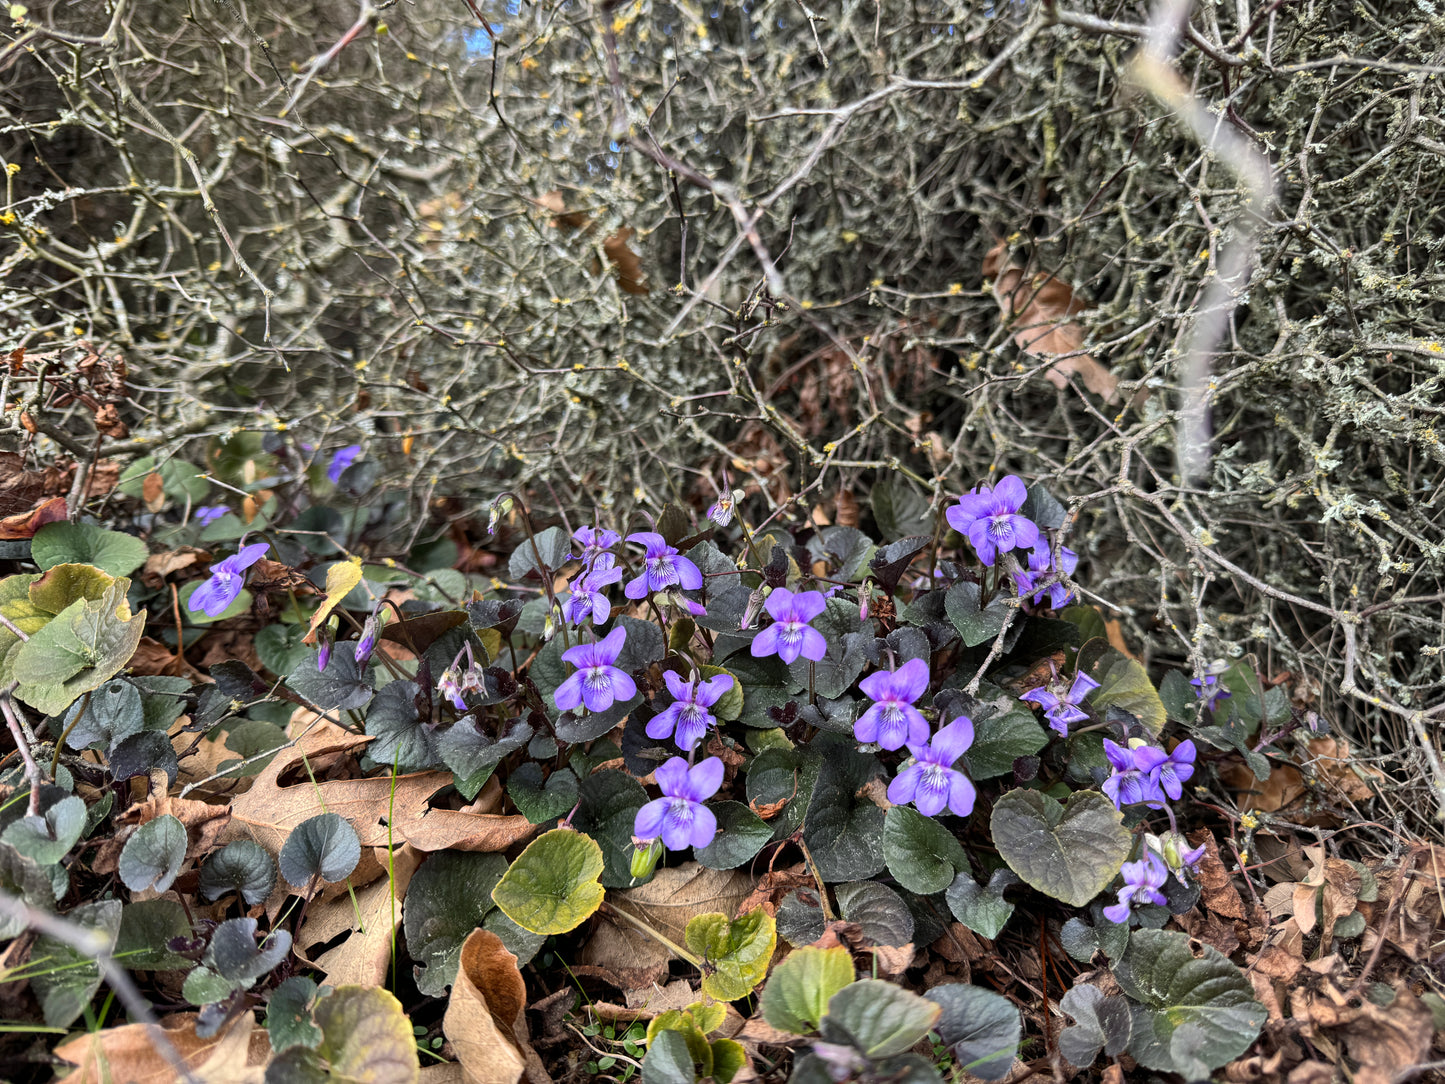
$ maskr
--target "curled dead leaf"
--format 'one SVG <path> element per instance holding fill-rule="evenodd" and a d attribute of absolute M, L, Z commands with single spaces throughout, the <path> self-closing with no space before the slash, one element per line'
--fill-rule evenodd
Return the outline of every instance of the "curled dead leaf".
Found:
<path fill-rule="evenodd" d="M 1117 395 L 1117 377 L 1083 349 L 1084 329 L 1071 318 L 1087 308 L 1067 284 L 1048 273 L 1027 274 L 1026 268 L 1012 257 L 1005 242 L 999 242 L 985 256 L 982 267 L 983 277 L 993 280 L 993 294 L 999 306 L 1001 319 L 1012 328 L 1014 341 L 1026 354 L 1038 358 L 1059 358 L 1045 370 L 1045 376 L 1057 387 L 1067 388 L 1069 375 L 1077 375 L 1088 390 L 1112 403 Z"/>
<path fill-rule="evenodd" d="M 478 928 L 470 934 L 462 946 L 457 978 L 454 982 L 443 1022 L 443 1032 L 451 1043 L 462 1067 L 462 1080 L 468 1084 L 516 1084 L 525 1078 L 529 1084 L 550 1084 L 550 1079 L 528 1040 L 525 1023 L 526 989 L 515 959 L 493 932 Z"/>

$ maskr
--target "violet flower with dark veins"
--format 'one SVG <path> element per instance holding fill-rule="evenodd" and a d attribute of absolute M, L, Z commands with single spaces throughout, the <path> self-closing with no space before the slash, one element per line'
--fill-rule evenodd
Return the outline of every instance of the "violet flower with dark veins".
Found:
<path fill-rule="evenodd" d="M 815 661 L 823 659 L 827 652 L 827 643 L 822 634 L 810 627 L 809 622 L 823 613 L 827 605 L 826 600 L 820 592 L 814 591 L 796 593 L 781 587 L 773 590 L 764 603 L 766 609 L 775 622 L 762 630 L 753 640 L 750 649 L 754 658 L 776 654 L 786 663 L 791 663 L 802 657 Z"/>
<path fill-rule="evenodd" d="M 662 674 L 674 702 L 648 722 L 645 729 L 648 737 L 658 741 L 672 736 L 682 751 L 690 751 L 697 745 L 710 726 L 716 725 L 716 717 L 708 710 L 734 686 L 734 679 L 728 674 L 717 675 L 706 681 L 697 680 L 683 681 L 675 672 L 668 670 Z"/>
<path fill-rule="evenodd" d="M 688 847 L 701 848 L 712 842 L 717 830 L 716 816 L 702 804 L 718 791 L 724 776 L 724 764 L 718 757 L 709 757 L 690 768 L 683 757 L 672 757 L 656 769 L 654 777 L 664 796 L 641 807 L 635 817 L 633 837 L 645 841 L 660 838 L 669 850 L 682 850 Z"/>
<path fill-rule="evenodd" d="M 913 704 L 929 687 L 930 673 L 927 661 L 917 657 L 905 663 L 895 671 L 878 671 L 860 681 L 860 689 L 875 701 L 854 724 L 855 737 L 861 742 L 877 742 L 884 750 L 894 750 L 909 745 L 927 743 L 929 734 L 928 723 Z"/>
<path fill-rule="evenodd" d="M 1070 723 L 1086 721 L 1089 716 L 1080 706 L 1092 691 L 1099 687 L 1099 683 L 1081 671 L 1076 674 L 1070 689 L 1061 697 L 1046 687 L 1037 688 L 1022 694 L 1019 699 L 1033 703 L 1044 709 L 1050 727 L 1062 736 L 1067 737 Z"/>
<path fill-rule="evenodd" d="M 915 762 L 904 769 L 890 784 L 887 791 L 888 800 L 897 805 L 912 803 L 924 816 L 935 816 L 946 807 L 956 815 L 967 816 L 973 811 L 976 795 L 974 785 L 952 765 L 974 742 L 974 726 L 968 717 L 960 716 L 939 730 L 927 745 L 911 742 L 908 747 Z"/>
<path fill-rule="evenodd" d="M 601 712 L 610 708 L 616 700 L 629 700 L 637 694 L 636 684 L 630 675 L 614 665 L 625 643 L 626 629 L 618 627 L 601 641 L 578 645 L 562 653 L 562 659 L 579 667 L 554 692 L 554 702 L 561 711 L 572 711 L 585 704 L 588 711 Z"/>
<path fill-rule="evenodd" d="M 623 573 L 621 567 L 616 567 L 614 555 L 600 552 L 595 554 L 593 564 L 572 582 L 572 591 L 562 603 L 563 618 L 571 625 L 580 625 L 590 616 L 594 625 L 604 624 L 610 615 L 611 609 L 602 589 L 621 580 Z"/>
<path fill-rule="evenodd" d="M 204 612 L 208 617 L 216 618 L 226 611 L 236 600 L 245 586 L 247 570 L 264 556 L 269 549 L 269 544 L 263 542 L 245 546 L 237 553 L 213 565 L 208 579 L 191 594 L 186 607 L 192 612 Z"/>
<path fill-rule="evenodd" d="M 643 572 L 627 583 L 624 592 L 627 598 L 638 600 L 676 585 L 686 590 L 697 590 L 703 586 L 703 577 L 696 565 L 667 543 L 661 534 L 650 532 L 639 532 L 628 536 L 627 540 L 645 547 Z"/>
<path fill-rule="evenodd" d="M 1127 922 L 1133 907 L 1147 903 L 1163 906 L 1167 904 L 1167 899 L 1161 890 L 1169 875 L 1169 871 L 1163 860 L 1151 850 L 1146 850 L 1144 857 L 1136 862 L 1125 862 L 1120 870 L 1125 883 L 1118 893 L 1118 903 L 1103 909 L 1103 914 L 1112 922 L 1121 924 Z"/>
<path fill-rule="evenodd" d="M 1156 770 L 1168 757 L 1162 750 L 1140 742 L 1125 748 L 1108 739 L 1103 739 L 1104 750 L 1113 768 L 1113 773 L 1101 788 L 1120 810 L 1124 805 L 1141 803 L 1162 804 L 1165 796 L 1159 785 Z"/>
<path fill-rule="evenodd" d="M 951 527 L 967 537 L 984 565 L 993 566 L 998 555 L 1012 550 L 1032 547 L 1040 538 L 1038 526 L 1018 513 L 1028 497 L 1026 484 L 1017 476 L 1006 476 L 993 487 L 981 486 L 961 497 L 957 505 L 947 510 L 946 517 Z"/>

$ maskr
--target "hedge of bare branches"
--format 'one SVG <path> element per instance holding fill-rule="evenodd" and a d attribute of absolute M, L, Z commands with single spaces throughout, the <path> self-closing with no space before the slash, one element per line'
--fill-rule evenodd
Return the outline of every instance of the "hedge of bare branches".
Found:
<path fill-rule="evenodd" d="M 517 0 L 159 0 L 77 4 L 46 0 L 14 8 L 0 48 L 0 156 L 7 171 L 0 213 L 0 314 L 7 345 L 64 362 L 82 341 L 130 366 L 120 425 L 96 431 L 94 409 L 16 374 L 4 383 L 6 440 L 77 456 L 121 458 L 275 424 L 331 441 L 362 439 L 415 512 L 396 548 L 436 526 L 434 496 L 451 495 L 450 515 L 473 515 L 503 484 L 532 491 L 543 507 L 625 516 L 710 500 L 725 468 L 750 495 L 752 514 L 797 525 L 871 515 L 868 495 L 880 481 L 940 503 L 995 471 L 1021 472 L 1073 497 L 1072 544 L 1133 642 L 1194 665 L 1246 652 L 1399 772 L 1401 811 L 1445 802 L 1434 732 L 1445 707 L 1440 471 L 1445 331 L 1440 330 L 1444 47 L 1426 5 L 1247 0 L 1151 11 L 1142 3 L 752 0 L 521 3 Z"/>

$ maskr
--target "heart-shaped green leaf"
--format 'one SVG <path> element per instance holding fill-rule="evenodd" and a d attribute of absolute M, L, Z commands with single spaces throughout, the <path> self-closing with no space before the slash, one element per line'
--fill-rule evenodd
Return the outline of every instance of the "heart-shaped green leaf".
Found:
<path fill-rule="evenodd" d="M 932 818 L 925 817 L 910 806 L 899 805 L 887 810 L 883 831 L 883 849 L 889 872 L 901 886 L 919 895 L 928 895 L 945 890 L 954 880 L 958 872 L 969 870 L 969 864 L 961 846 L 954 835 Z"/>
<path fill-rule="evenodd" d="M 958 1068 L 985 1080 L 1001 1080 L 1009 1075 L 1020 1042 L 1021 1022 L 1018 1010 L 1007 998 L 979 987 L 961 984 L 945 984 L 928 990 L 927 998 L 942 1007 L 943 1013 L 936 1026 L 939 1036 L 950 1048 Z"/>
<path fill-rule="evenodd" d="M 902 1054 L 926 1036 L 942 1014 L 941 1006 L 889 982 L 877 979 L 865 979 L 847 985 L 830 999 L 827 1012 L 821 1022 L 820 1031 L 825 1042 L 849 1045 L 870 1059 Z"/>
<path fill-rule="evenodd" d="M 98 688 L 125 666 L 135 652 L 145 625 L 145 613 L 132 614 L 126 596 L 130 581 L 121 577 L 110 584 L 98 600 L 76 599 L 13 653 L 13 676 L 19 683 L 18 696 L 31 706 L 50 715 L 59 715 L 82 694 Z"/>
<path fill-rule="evenodd" d="M 972 931 L 990 940 L 995 939 L 1014 910 L 1014 904 L 1005 899 L 1003 893 L 1007 887 L 1018 883 L 1018 879 L 1009 869 L 999 869 L 994 871 L 987 885 L 979 886 L 968 873 L 961 873 L 948 889 L 945 898 L 955 917 Z"/>
<path fill-rule="evenodd" d="M 737 1000 L 749 994 L 765 976 L 776 944 L 776 923 L 762 908 L 758 908 L 731 922 L 724 914 L 712 913 L 695 916 L 685 928 L 686 947 L 704 960 L 703 992 L 721 1001 Z"/>
<path fill-rule="evenodd" d="M 772 1027 L 802 1035 L 814 1033 L 827 1010 L 829 1001 L 835 994 L 854 981 L 855 975 L 851 953 L 843 946 L 828 948 L 804 947 L 793 952 L 774 969 L 763 992 L 761 1008 L 765 1021 Z"/>
<path fill-rule="evenodd" d="M 455 979 L 464 941 L 495 907 L 490 895 L 507 869 L 505 858 L 499 854 L 444 851 L 431 855 L 414 874 L 407 889 L 403 906 L 403 921 L 408 952 L 419 964 L 416 979 L 419 991 L 429 996 L 442 996 Z"/>
<path fill-rule="evenodd" d="M 277 877 L 275 863 L 267 852 L 258 844 L 250 840 L 239 840 L 231 843 L 209 857 L 200 874 L 200 889 L 205 899 L 213 901 L 228 891 L 238 891 L 246 903 L 253 905 L 263 902 L 275 887 Z"/>
<path fill-rule="evenodd" d="M 83 800 L 75 796 L 67 796 L 51 805 L 41 813 L 21 817 L 6 826 L 2 839 L 41 867 L 59 862 L 78 840 L 85 825 L 86 811 Z"/>
<path fill-rule="evenodd" d="M 278 855 L 278 863 L 282 874 L 290 884 L 299 888 L 306 886 L 315 878 L 328 883 L 337 882 L 347 877 L 359 862 L 361 851 L 359 837 L 351 825 L 336 813 L 323 813 L 302 822 L 288 836 Z"/>
<path fill-rule="evenodd" d="M 113 576 L 128 576 L 145 562 L 149 554 L 146 544 L 135 536 L 85 523 L 61 521 L 44 525 L 33 535 L 31 557 L 43 570 L 66 563 L 91 565 Z"/>
<path fill-rule="evenodd" d="M 1202 956 L 1195 958 L 1188 935 L 1160 930 L 1137 930 L 1113 973 L 1126 994 L 1141 1004 L 1134 1017 L 1129 1053 L 1143 1066 L 1199 1079 L 1244 1053 L 1256 1036 L 1267 1017 L 1266 1009 L 1253 996 L 1252 987 L 1244 974 L 1216 949 L 1204 944 Z"/>
<path fill-rule="evenodd" d="M 183 822 L 171 815 L 161 815 L 141 826 L 126 842 L 119 858 L 118 871 L 122 881 L 129 889 L 136 892 L 151 889 L 161 893 L 169 888 L 178 874 L 186 853 L 187 835 Z"/>
<path fill-rule="evenodd" d="M 560 828 L 546 833 L 534 840 L 516 859 L 492 891 L 492 898 L 503 913 L 524 929 L 539 934 L 563 933 L 577 927 L 600 907 L 605 892 L 599 880 L 604 867 L 602 851 L 597 842 L 579 832 Z"/>
<path fill-rule="evenodd" d="M 1106 887 L 1118 873 L 1133 844 L 1132 836 L 1122 825 L 1122 815 L 1104 795 L 1094 791 L 1076 792 L 1065 805 L 1038 791 L 1020 788 L 1003 795 L 995 804 L 991 818 L 992 836 L 1002 858 L 1027 884 L 1069 905 L 1082 906 Z"/>

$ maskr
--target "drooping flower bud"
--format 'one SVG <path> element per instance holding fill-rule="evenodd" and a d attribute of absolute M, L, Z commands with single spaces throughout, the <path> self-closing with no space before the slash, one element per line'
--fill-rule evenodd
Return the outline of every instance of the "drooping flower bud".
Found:
<path fill-rule="evenodd" d="M 319 646 L 317 660 L 317 666 L 318 672 L 323 672 L 328 665 L 332 649 L 332 641 L 329 628 L 324 624 L 318 631 L 318 642 Z"/>

